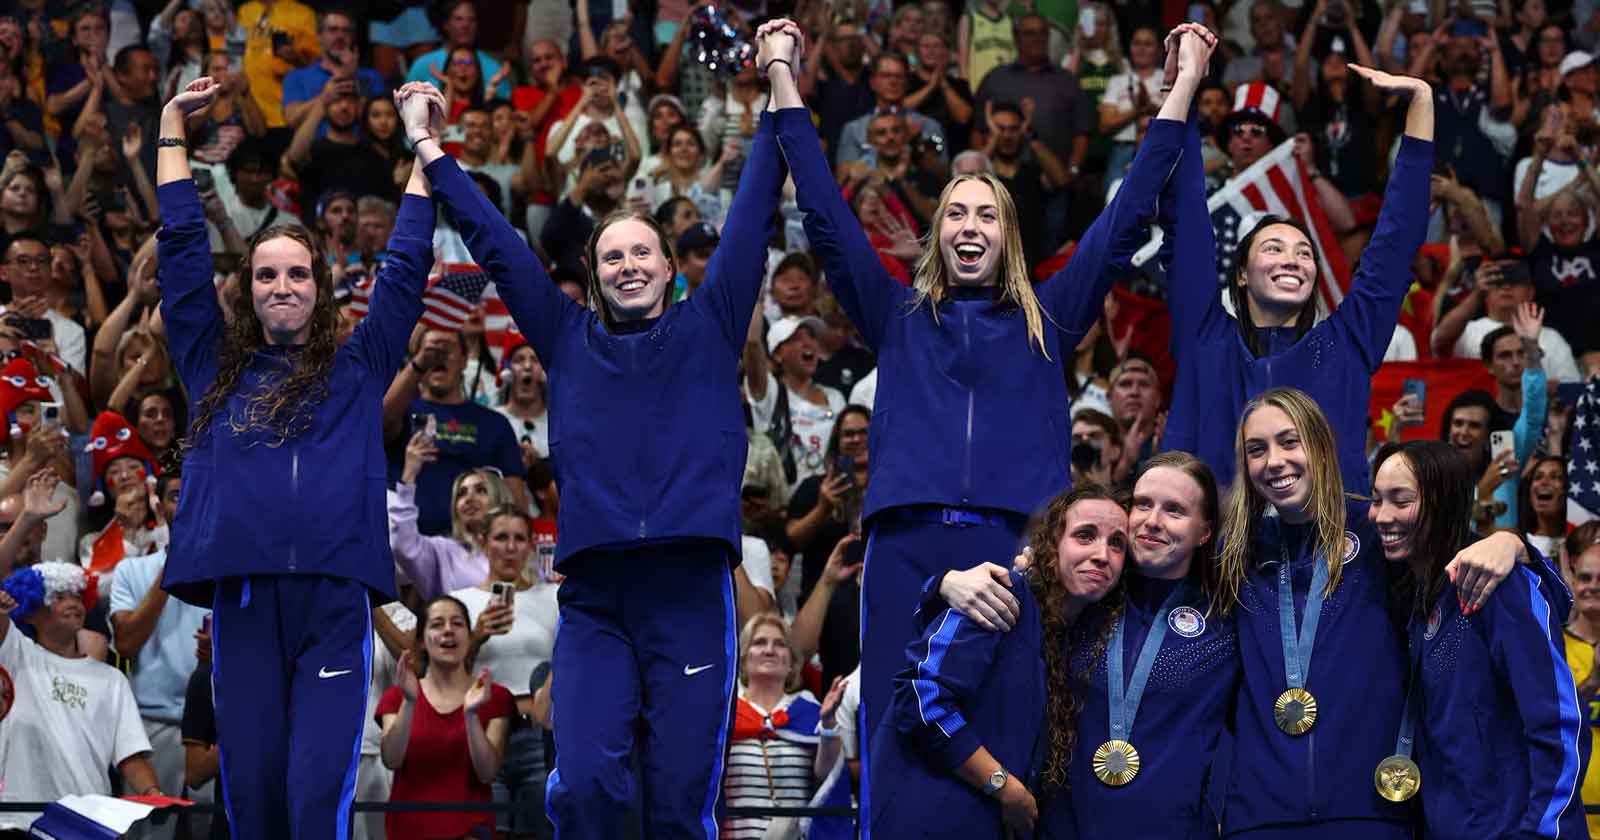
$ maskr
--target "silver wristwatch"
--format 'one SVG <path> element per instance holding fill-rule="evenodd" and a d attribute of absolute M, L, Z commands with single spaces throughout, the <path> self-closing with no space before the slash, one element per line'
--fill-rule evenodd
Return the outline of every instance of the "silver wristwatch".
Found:
<path fill-rule="evenodd" d="M 1008 772 L 1003 768 L 999 768 L 992 773 L 982 788 L 982 792 L 986 795 L 992 797 L 996 795 L 1004 788 L 1009 776 Z"/>

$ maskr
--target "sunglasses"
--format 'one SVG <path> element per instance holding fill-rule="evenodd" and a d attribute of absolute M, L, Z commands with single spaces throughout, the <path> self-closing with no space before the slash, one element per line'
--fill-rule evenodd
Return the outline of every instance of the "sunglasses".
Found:
<path fill-rule="evenodd" d="M 451 60 L 451 64 L 457 66 L 470 66 L 478 64 L 475 58 L 462 58 L 456 58 Z"/>
<path fill-rule="evenodd" d="M 1268 135 L 1268 131 L 1265 126 L 1255 123 L 1241 123 L 1234 126 L 1232 130 L 1232 135 L 1238 137 L 1263 138 Z"/>

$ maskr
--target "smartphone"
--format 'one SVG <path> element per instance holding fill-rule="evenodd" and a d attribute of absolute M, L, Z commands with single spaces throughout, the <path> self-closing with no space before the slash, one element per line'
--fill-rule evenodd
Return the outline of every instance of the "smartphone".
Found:
<path fill-rule="evenodd" d="M 1525 261 L 1518 260 L 1500 265 L 1500 270 L 1502 282 L 1509 285 L 1532 284 L 1531 269 Z"/>
<path fill-rule="evenodd" d="M 424 412 L 415 412 L 410 415 L 410 425 L 411 435 L 415 436 L 418 432 L 423 432 L 430 438 L 436 437 L 437 427 L 437 421 L 434 415 Z"/>
<path fill-rule="evenodd" d="M 1199 3 L 1192 3 L 1187 8 L 1185 16 L 1185 20 L 1189 22 L 1204 23 L 1206 19 L 1206 14 L 1207 8 L 1205 4 Z"/>
<path fill-rule="evenodd" d="M 1088 7 L 1082 9 L 1079 14 L 1079 26 L 1082 33 L 1085 38 L 1093 38 L 1097 30 L 1097 21 L 1094 8 Z"/>
<path fill-rule="evenodd" d="M 214 177 L 211 171 L 207 168 L 196 168 L 193 173 L 193 178 L 197 190 L 201 192 L 213 191 L 215 187 Z"/>
<path fill-rule="evenodd" d="M 1514 453 L 1514 432 L 1507 430 L 1491 432 L 1490 438 L 1491 454 L 1491 459 L 1496 460 L 1507 454 Z"/>
<path fill-rule="evenodd" d="M 212 613 L 208 612 L 203 616 L 202 623 L 202 631 L 208 635 L 211 635 L 212 621 Z"/>
<path fill-rule="evenodd" d="M 1429 11 L 1427 0 L 1410 0 L 1407 5 L 1407 14 L 1420 15 L 1426 16 Z"/>
<path fill-rule="evenodd" d="M 1425 414 L 1426 408 L 1426 381 L 1421 379 L 1405 379 L 1403 385 L 1403 396 L 1412 397 L 1417 405 Z M 1419 425 L 1423 422 L 1419 420 L 1414 422 L 1407 423 L 1406 425 Z"/>
<path fill-rule="evenodd" d="M 274 31 L 271 35 L 271 44 L 273 50 L 288 47 L 292 44 L 292 39 L 288 33 L 281 31 Z"/>
<path fill-rule="evenodd" d="M 24 339 L 37 341 L 50 339 L 53 335 L 53 328 L 50 320 L 18 317 L 14 317 L 9 320 L 23 335 Z"/>
<path fill-rule="evenodd" d="M 1451 31 L 1452 37 L 1466 37 L 1477 38 L 1486 36 L 1488 32 L 1487 24 L 1483 21 L 1476 18 L 1462 18 L 1457 20 L 1452 24 Z"/>
<path fill-rule="evenodd" d="M 501 581 L 495 581 L 491 583 L 491 591 L 494 598 L 500 603 L 506 606 L 511 606 L 514 599 L 515 587 L 512 583 Z"/>
<path fill-rule="evenodd" d="M 61 419 L 62 403 L 53 401 L 40 402 L 40 415 L 42 424 L 53 424 L 60 425 Z"/>
<path fill-rule="evenodd" d="M 833 475 L 842 476 L 848 479 L 850 487 L 853 488 L 855 483 L 855 460 L 853 456 L 845 454 L 835 455 L 831 465 Z"/>

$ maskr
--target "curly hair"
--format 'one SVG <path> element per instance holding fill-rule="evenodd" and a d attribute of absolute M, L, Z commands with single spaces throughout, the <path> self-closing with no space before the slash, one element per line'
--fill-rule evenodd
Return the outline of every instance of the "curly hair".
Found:
<path fill-rule="evenodd" d="M 327 398 L 331 372 L 338 347 L 335 335 L 338 315 L 329 268 L 312 234 L 301 225 L 274 225 L 254 236 L 240 274 L 246 283 L 254 276 L 254 257 L 262 243 L 285 237 L 303 245 L 309 253 L 317 293 L 307 345 L 289 352 L 289 371 L 263 380 L 245 399 L 241 417 L 230 413 L 224 418 L 232 434 L 264 433 L 268 447 L 278 447 L 309 430 L 314 407 Z M 240 294 L 235 301 L 233 315 L 220 340 L 218 373 L 200 400 L 181 448 L 184 456 L 209 432 L 219 412 L 239 388 L 245 373 L 266 345 L 264 329 L 254 308 L 253 295 Z"/>
<path fill-rule="evenodd" d="M 1097 485 L 1082 485 L 1052 498 L 1029 526 L 1028 545 L 1032 556 L 1027 579 L 1040 609 L 1042 654 L 1046 673 L 1045 741 L 1048 748 L 1041 772 L 1041 794 L 1048 799 L 1068 789 L 1068 769 L 1076 741 L 1075 722 L 1083 704 L 1073 695 L 1067 637 L 1073 622 L 1067 613 L 1066 604 L 1070 596 L 1057 571 L 1058 546 L 1067 525 L 1067 516 L 1073 505 L 1086 500 L 1105 500 L 1124 506 L 1124 502 L 1109 490 Z"/>

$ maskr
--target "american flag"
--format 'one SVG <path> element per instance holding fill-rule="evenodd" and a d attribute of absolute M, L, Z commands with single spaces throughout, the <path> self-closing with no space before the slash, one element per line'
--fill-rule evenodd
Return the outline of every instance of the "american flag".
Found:
<path fill-rule="evenodd" d="M 1584 387 L 1583 394 L 1576 403 L 1572 423 L 1568 471 L 1568 497 L 1596 516 L 1600 516 L 1600 377 L 1590 378 Z"/>
<path fill-rule="evenodd" d="M 448 331 L 460 331 L 483 297 L 486 287 L 491 283 L 488 274 L 476 265 L 464 264 L 445 264 L 443 275 L 431 279 L 423 298 L 425 309 L 420 321 L 430 328 Z"/>
<path fill-rule="evenodd" d="M 1307 224 L 1316 235 L 1321 277 L 1336 280 L 1317 284 L 1325 312 L 1336 308 L 1350 287 L 1351 276 L 1338 239 L 1320 204 L 1306 196 L 1314 196 L 1314 188 L 1307 174 L 1295 158 L 1292 139 L 1283 143 L 1227 183 L 1209 198 L 1207 206 L 1216 235 L 1219 283 L 1227 284 L 1235 274 L 1233 258 L 1239 239 L 1252 229 L 1260 215 L 1269 214 L 1290 217 Z M 1134 257 L 1133 264 L 1137 267 L 1156 255 L 1163 238 L 1158 227 L 1152 239 Z"/>

